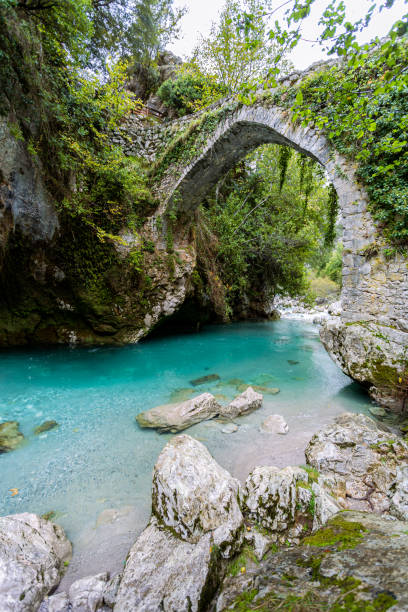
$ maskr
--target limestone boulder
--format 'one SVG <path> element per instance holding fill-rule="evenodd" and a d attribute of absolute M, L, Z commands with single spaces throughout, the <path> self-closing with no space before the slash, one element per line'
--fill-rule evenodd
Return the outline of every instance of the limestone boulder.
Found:
<path fill-rule="evenodd" d="M 137 540 L 129 554 L 115 604 L 114 612 L 150 612 L 154 610 L 162 610 L 166 612 L 197 612 L 206 610 L 222 578 L 223 559 L 228 558 L 239 550 L 243 541 L 243 516 L 240 508 L 241 490 L 239 482 L 217 464 L 203 445 L 187 435 L 181 435 L 172 439 L 162 451 L 154 468 L 152 498 L 152 517 L 150 523 Z"/>
<path fill-rule="evenodd" d="M 45 596 L 57 586 L 72 555 L 72 548 L 62 528 L 33 514 L 24 513 L 0 518 L 0 611 L 5 612 L 31 612 L 38 609 Z"/>
<path fill-rule="evenodd" d="M 308 531 L 313 532 L 326 522 L 329 518 L 339 510 L 339 506 L 334 499 L 318 480 L 318 476 L 299 467 L 288 467 L 281 469 L 271 466 L 262 466 L 254 469 L 249 475 L 246 481 L 244 491 L 244 513 L 255 524 L 261 526 L 274 536 L 275 541 L 296 540 L 301 535 Z"/>
<path fill-rule="evenodd" d="M 331 303 L 328 308 L 328 314 L 332 316 L 340 316 L 342 313 L 342 306 L 341 301 L 337 301 L 332 303 Z"/>
<path fill-rule="evenodd" d="M 262 406 L 263 397 L 261 393 L 256 392 L 250 385 L 246 390 L 239 395 L 226 407 L 222 407 L 221 414 L 232 419 L 248 414 L 258 409 Z"/>
<path fill-rule="evenodd" d="M 260 429 L 261 433 L 272 434 L 279 434 L 284 435 L 289 432 L 289 428 L 286 422 L 282 416 L 277 414 L 273 415 L 270 415 L 261 425 Z"/>
<path fill-rule="evenodd" d="M 166 432 L 170 431 L 175 432 L 181 431 L 201 421 L 210 419 L 218 415 L 221 411 L 221 407 L 218 403 L 213 395 L 209 393 L 204 393 L 196 397 L 183 402 L 163 405 L 155 407 L 136 416 L 136 419 L 139 425 L 144 428 L 153 428 L 157 429 L 161 432 Z"/>
<path fill-rule="evenodd" d="M 223 560 L 238 552 L 242 544 L 244 519 L 240 508 L 241 490 L 239 482 L 217 464 L 203 445 L 189 436 L 183 435 L 174 438 L 163 449 L 154 468 L 152 499 L 152 517 L 149 524 L 137 540 L 129 554 L 114 608 L 114 612 L 150 612 L 157 609 L 166 612 L 200 612 L 207 609 L 222 577 Z"/>
<path fill-rule="evenodd" d="M 368 511 L 383 512 L 389 510 L 389 500 L 397 475 L 397 469 L 408 463 L 408 445 L 404 440 L 393 434 L 384 426 L 380 426 L 370 417 L 360 414 L 344 413 L 335 419 L 333 423 L 316 433 L 310 441 L 305 451 L 307 463 L 326 475 L 333 475 L 337 480 L 342 479 L 345 485 L 345 503 L 348 508 Z"/>
<path fill-rule="evenodd" d="M 254 553 L 257 558 L 260 562 L 267 552 L 275 545 L 276 539 L 273 535 L 267 534 L 266 531 L 262 532 L 257 525 L 250 530 L 247 531 L 245 535 L 245 540 L 247 544 L 252 547 Z"/>
<path fill-rule="evenodd" d="M 212 532 L 216 544 L 223 550 L 223 554 L 228 556 L 231 546 L 235 546 L 243 527 L 243 516 L 240 508 L 241 484 L 216 462 L 203 444 L 187 435 L 181 435 L 172 439 L 162 451 L 154 468 L 152 496 L 152 511 L 161 523 L 170 528 L 185 541 L 196 542 L 206 533 Z"/>
<path fill-rule="evenodd" d="M 38 612 L 72 612 L 72 610 L 67 592 L 62 592 L 50 596 L 45 599 L 42 603 L 40 607 Z"/>
<path fill-rule="evenodd" d="M 0 454 L 14 450 L 19 446 L 20 446 L 24 439 L 23 435 L 20 431 L 18 422 L 14 421 L 9 421 L 0 424 Z"/>
<path fill-rule="evenodd" d="M 399 329 L 371 321 L 358 321 L 351 323 L 347 323 L 336 317 L 325 322 L 320 331 L 320 337 L 324 346 L 334 361 L 343 371 L 348 376 L 367 387 L 372 398 L 379 403 L 396 412 L 403 412 L 404 400 L 404 392 L 400 390 L 399 378 L 404 376 L 404 365 L 406 361 L 406 348 L 408 344 L 408 333 Z"/>
<path fill-rule="evenodd" d="M 63 592 L 45 598 L 40 607 L 39 612 L 108 612 L 112 610 L 116 602 L 119 585 L 123 574 L 118 574 L 109 580 L 109 573 L 105 572 L 100 574 L 79 579 L 72 584 L 69 590 L 69 593 Z"/>

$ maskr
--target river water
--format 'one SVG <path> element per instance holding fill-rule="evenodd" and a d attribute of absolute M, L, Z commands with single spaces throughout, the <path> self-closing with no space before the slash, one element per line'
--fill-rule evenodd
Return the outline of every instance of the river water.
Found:
<path fill-rule="evenodd" d="M 134 417 L 139 412 L 184 396 L 194 389 L 194 395 L 208 390 L 225 402 L 238 394 L 236 384 L 252 384 L 281 389 L 277 395 L 265 394 L 263 407 L 251 415 L 238 419 L 239 431 L 229 435 L 221 432 L 225 425 L 216 421 L 208 421 L 195 426 L 186 432 L 203 442 L 220 464 L 242 480 L 255 465 L 268 464 L 281 466 L 304 463 L 304 449 L 312 434 L 339 413 L 348 411 L 368 413 L 370 403 L 367 395 L 332 363 L 321 344 L 316 326 L 304 322 L 282 321 L 209 326 L 198 334 L 157 338 L 124 348 L 87 348 L 7 351 L 0 354 L 0 421 L 17 420 L 26 442 L 17 450 L 0 456 L 0 515 L 27 511 L 41 514 L 55 511 L 55 521 L 63 526 L 74 545 L 75 555 L 62 587 L 78 577 L 104 570 L 118 571 L 122 566 L 130 545 L 147 521 L 150 513 L 151 474 L 156 458 L 172 434 L 161 435 L 138 427 Z M 287 436 L 261 434 L 258 428 L 268 414 L 282 414 L 290 426 Z M 46 420 L 56 420 L 60 426 L 38 436 L 32 430 Z M 194 388 L 189 381 L 215 373 L 220 379 Z M 10 489 L 19 489 L 14 497 Z"/>

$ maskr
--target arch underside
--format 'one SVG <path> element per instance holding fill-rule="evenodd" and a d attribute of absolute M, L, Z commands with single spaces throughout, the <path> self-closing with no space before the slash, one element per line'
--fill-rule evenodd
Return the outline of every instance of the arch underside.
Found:
<path fill-rule="evenodd" d="M 198 159 L 184 176 L 177 188 L 178 200 L 178 208 L 182 213 L 195 208 L 202 202 L 205 197 L 223 176 L 252 151 L 261 145 L 272 144 L 286 145 L 290 146 L 299 152 L 313 158 L 316 162 L 321 163 L 319 159 L 311 152 L 303 148 L 267 125 L 248 121 L 237 121 L 210 146 L 205 154 Z"/>

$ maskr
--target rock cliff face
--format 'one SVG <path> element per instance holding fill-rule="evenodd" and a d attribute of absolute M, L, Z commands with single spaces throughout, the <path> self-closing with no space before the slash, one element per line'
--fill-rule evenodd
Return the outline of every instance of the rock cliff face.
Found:
<path fill-rule="evenodd" d="M 0 347 L 36 343 L 116 343 L 137 341 L 163 317 L 171 315 L 184 300 L 190 288 L 190 279 L 195 263 L 195 253 L 191 241 L 187 239 L 175 245 L 171 257 L 167 252 L 163 240 L 157 239 L 145 255 L 145 264 L 149 274 L 140 274 L 132 264 L 130 253 L 140 242 L 140 236 L 124 229 L 121 243 L 113 241 L 100 242 L 94 233 L 73 219 L 67 219 L 57 208 L 51 192 L 46 189 L 42 169 L 38 161 L 30 156 L 24 143 L 13 136 L 5 119 L 0 124 Z"/>

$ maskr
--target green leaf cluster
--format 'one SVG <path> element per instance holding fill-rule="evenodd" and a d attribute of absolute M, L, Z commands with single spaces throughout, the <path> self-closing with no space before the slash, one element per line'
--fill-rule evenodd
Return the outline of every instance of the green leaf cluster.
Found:
<path fill-rule="evenodd" d="M 2 60 L 0 70 L 0 113 L 11 118 L 11 131 L 26 142 L 26 146 L 56 203 L 68 217 L 78 216 L 93 229 L 99 239 L 114 238 L 123 226 L 132 223 L 138 225 L 154 204 L 147 186 L 146 170 L 140 160 L 126 157 L 120 148 L 112 145 L 108 136 L 110 130 L 117 126 L 135 102 L 125 90 L 127 64 L 121 61 L 108 63 L 105 80 L 84 70 L 85 48 L 93 27 L 88 15 L 90 8 L 88 0 L 69 1 L 50 3 L 50 8 L 41 12 L 41 18 L 24 11 L 14 2 L 0 8 L 0 52 Z"/>

